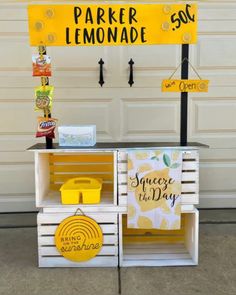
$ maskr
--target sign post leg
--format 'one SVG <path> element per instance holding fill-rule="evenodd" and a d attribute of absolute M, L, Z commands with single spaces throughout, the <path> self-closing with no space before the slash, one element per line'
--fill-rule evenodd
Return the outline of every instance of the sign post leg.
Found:
<path fill-rule="evenodd" d="M 53 147 L 53 140 L 51 138 L 47 137 L 46 138 L 46 149 L 52 149 Z M 41 52 L 46 55 L 47 54 L 46 51 L 46 47 L 43 47 L 43 46 L 39 49 L 44 52 Z M 47 77 L 45 85 L 49 85 L 49 78 Z M 49 112 L 48 117 L 51 118 L 51 113 L 50 114 Z M 44 117 L 46 117 L 46 114 L 44 114 Z"/>
<path fill-rule="evenodd" d="M 181 92 L 181 116 L 180 121 L 181 119 L 180 130 L 180 140 L 181 146 L 186 146 L 187 144 L 187 134 L 188 114 L 188 93 L 186 92 Z M 188 69 L 189 49 L 189 44 L 183 44 L 182 47 L 182 56 L 181 75 L 181 79 L 188 79 Z"/>

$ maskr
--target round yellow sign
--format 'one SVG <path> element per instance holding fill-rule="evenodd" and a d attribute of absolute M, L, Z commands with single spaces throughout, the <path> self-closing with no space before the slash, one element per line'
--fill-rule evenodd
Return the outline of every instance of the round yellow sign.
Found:
<path fill-rule="evenodd" d="M 80 216 L 76 215 L 75 216 L 71 216 L 63 220 L 59 225 L 55 233 L 55 243 L 58 251 L 66 258 L 73 261 L 80 262 L 89 260 L 96 256 L 100 251 L 103 244 L 103 234 L 101 229 L 97 222 L 91 218 L 84 215 Z"/>

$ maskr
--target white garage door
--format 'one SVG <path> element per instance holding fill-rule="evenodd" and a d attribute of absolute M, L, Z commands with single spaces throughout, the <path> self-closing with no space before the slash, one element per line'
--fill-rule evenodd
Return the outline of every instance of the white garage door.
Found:
<path fill-rule="evenodd" d="M 162 78 L 167 78 L 179 63 L 181 54 L 180 46 L 172 46 L 102 47 L 85 48 L 79 47 L 67 48 L 61 47 L 49 48 L 48 52 L 52 58 L 53 70 L 53 77 L 50 81 L 55 87 L 53 115 L 59 119 L 59 124 L 83 124 L 92 123 L 97 125 L 99 141 L 179 141 L 179 94 L 161 94 L 160 86 Z M 201 151 L 200 193 L 200 207 L 236 207 L 236 53 L 236 1 L 200 1 L 198 45 L 190 45 L 190 60 L 203 78 L 210 79 L 210 91 L 205 94 L 189 94 L 189 122 L 188 131 L 189 141 L 196 141 L 210 145 L 209 149 Z M 34 111 L 34 87 L 39 85 L 39 78 L 31 78 L 31 55 L 33 51 L 28 44 L 26 4 L 32 1 L 0 0 L 0 179 L 0 211 L 21 211 L 34 210 L 34 186 L 33 157 L 31 153 L 24 151 L 39 140 L 34 139 L 37 115 Z M 99 74 L 98 62 L 101 57 L 105 62 L 105 83 L 102 89 L 98 84 Z M 128 84 L 129 69 L 128 63 L 131 57 L 134 61 L 134 85 L 131 89 Z M 191 71 L 190 76 L 196 77 Z"/>

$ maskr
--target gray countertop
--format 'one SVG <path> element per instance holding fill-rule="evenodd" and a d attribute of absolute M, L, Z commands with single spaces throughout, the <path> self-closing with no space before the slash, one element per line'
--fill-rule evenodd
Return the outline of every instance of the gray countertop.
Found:
<path fill-rule="evenodd" d="M 190 142 L 185 146 L 180 146 L 182 145 L 178 142 L 99 142 L 95 145 L 90 147 L 67 147 L 61 146 L 60 147 L 58 143 L 53 143 L 53 149 L 46 149 L 46 145 L 43 143 L 39 143 L 28 148 L 28 150 L 33 151 L 51 151 L 56 152 L 68 150 L 68 151 L 99 150 L 104 150 L 137 149 L 154 149 L 161 148 L 159 149 L 168 148 L 173 148 L 185 150 L 194 149 L 204 148 L 208 148 L 209 146 L 200 143 L 194 142 Z"/>

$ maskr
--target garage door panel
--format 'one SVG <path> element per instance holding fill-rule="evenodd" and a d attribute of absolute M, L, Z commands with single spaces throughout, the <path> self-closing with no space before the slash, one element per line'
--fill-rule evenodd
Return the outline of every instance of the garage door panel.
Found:
<path fill-rule="evenodd" d="M 31 153 L 27 152 L 23 150 L 21 151 L 16 152 L 10 151 L 0 152 L 0 164 L 16 163 L 33 164 L 34 160 L 34 156 L 33 153 Z"/>
<path fill-rule="evenodd" d="M 98 132 L 97 141 L 111 141 L 115 140 L 124 141 L 136 140 L 141 141 L 179 141 L 180 115 L 180 93 L 161 93 L 161 80 L 168 78 L 180 62 L 181 56 L 181 46 L 177 45 L 165 46 L 85 47 L 52 47 L 46 49 L 52 60 L 53 76 L 50 80 L 50 84 L 55 86 L 54 104 L 52 114 L 59 119 L 59 125 L 96 123 Z M 200 197 L 200 206 L 236 206 L 236 189 L 235 185 L 236 165 L 236 127 L 235 122 L 236 94 L 236 1 L 215 1 L 199 2 L 198 44 L 190 46 L 190 60 L 202 78 L 210 80 L 209 93 L 189 93 L 188 140 L 201 142 L 210 145 L 210 149 L 201 150 Z M 30 146 L 38 142 L 45 142 L 44 138 L 35 139 L 36 119 L 39 114 L 34 112 L 34 87 L 39 85 L 41 79 L 32 77 L 31 54 L 37 50 L 28 46 L 27 1 L 10 0 L 12 1 L 0 0 L 0 46 L 3 57 L 0 64 L 0 188 L 0 205 L 4 203 L 3 210 L 11 210 L 15 206 L 18 210 L 22 200 L 22 209 L 32 207 L 32 197 L 34 193 L 33 164 L 33 155 L 25 150 Z M 101 57 L 104 61 L 104 77 L 105 83 L 102 89 L 98 83 L 99 75 L 98 61 Z M 130 57 L 134 60 L 134 84 L 131 89 L 128 83 Z M 195 73 L 190 68 L 189 75 L 192 79 L 197 78 Z M 6 206 L 6 196 L 15 196 L 9 199 L 9 207 Z M 47 0 L 39 0 L 38 3 L 48 4 Z M 174 76 L 180 78 L 180 70 Z M 11 185 L 13 179 L 15 186 Z"/>
<path fill-rule="evenodd" d="M 122 125 L 123 127 L 122 132 L 123 136 L 148 135 L 158 136 L 159 135 L 167 134 L 170 136 L 176 136 L 178 132 L 179 112 L 179 101 L 166 101 L 155 99 L 157 100 L 151 100 L 147 98 L 142 100 L 137 101 L 129 99 L 123 99 L 122 104 L 123 112 Z M 140 118 L 145 118 L 145 125 L 143 120 L 140 120 Z M 158 124 L 161 120 L 162 124 Z M 168 117 L 165 116 L 168 114 Z"/>
<path fill-rule="evenodd" d="M 228 163 L 235 162 L 236 164 L 236 149 L 232 148 L 226 148 L 222 149 L 218 148 L 212 148 L 210 149 L 200 149 L 200 158 L 202 163 L 207 162 L 217 162 L 221 163 L 222 162 L 230 162 Z"/>
<path fill-rule="evenodd" d="M 236 131 L 236 99 L 229 100 L 227 99 L 206 101 L 194 99 L 193 103 L 194 113 L 193 121 L 194 120 L 193 134 L 196 133 L 215 133 L 220 134 L 223 132 L 229 136 L 233 135 Z"/>
<path fill-rule="evenodd" d="M 18 21 L 25 21 L 27 18 L 27 11 L 25 5 L 18 6 L 14 6 L 8 3 L 11 1 L 2 1 L 4 2 L 7 4 L 3 5 L 2 2 L 0 0 L 1 7 L 0 12 L 0 20 L 3 21 L 9 21 L 13 20 Z M 16 1 L 14 2 L 18 2 L 20 1 Z"/>
<path fill-rule="evenodd" d="M 28 42 L 28 38 L 24 37 L 14 36 L 10 38 L 0 37 L 0 41 L 1 55 L 2 56 L 0 66 L 0 71 L 2 71 L 6 68 L 8 68 L 15 71 L 18 69 L 27 70 L 25 69 L 31 70 L 32 66 L 31 58 L 32 50 L 29 45 Z M 0 28 L 5 25 L 1 23 Z"/>
<path fill-rule="evenodd" d="M 34 187 L 34 168 L 33 164 L 31 165 L 19 165 L 15 164 L 17 165 L 1 165 L 0 168 L 0 178 L 1 194 L 16 194 L 33 193 L 35 188 Z"/>
<path fill-rule="evenodd" d="M 218 67 L 222 69 L 231 68 L 236 68 L 236 61 L 234 53 L 236 50 L 236 36 L 232 35 L 222 35 L 218 34 L 220 35 L 204 36 L 200 37 L 196 46 L 197 54 L 198 58 L 196 67 L 200 69 L 203 68 L 214 69 Z M 236 27 L 236 20 L 233 27 Z M 236 34 L 236 28 L 235 31 Z M 220 38 L 220 43 L 219 41 Z"/>
<path fill-rule="evenodd" d="M 236 184 L 235 180 L 236 170 L 236 162 L 232 163 L 223 163 L 225 162 L 217 163 L 205 163 L 207 162 L 200 164 L 200 179 L 201 191 L 214 192 L 221 191 L 230 192 L 234 191 L 236 195 Z"/>
<path fill-rule="evenodd" d="M 54 104 L 54 108 L 53 110 L 62 125 L 69 124 L 78 124 L 78 117 L 81 124 L 96 124 L 98 133 L 106 135 L 109 139 L 111 137 L 111 133 L 110 128 L 112 125 L 110 124 L 111 100 L 103 101 L 98 101 L 84 100 L 86 101 L 71 102 L 66 104 L 66 106 L 64 102 L 58 102 Z M 20 102 L 14 102 L 10 103 L 4 102 L 0 102 L 0 107 L 2 114 L 0 120 L 0 134 L 15 133 L 29 133 L 33 135 L 36 130 L 37 120 L 37 116 L 42 116 L 42 112 L 34 112 L 34 105 L 33 101 L 29 102 L 22 101 Z M 10 110 L 11 116 L 9 113 Z"/>
<path fill-rule="evenodd" d="M 45 139 L 43 138 L 36 138 L 31 134 L 0 134 L 0 152 L 20 152 L 22 151 L 26 153 L 30 153 L 26 151 L 29 147 L 37 143 L 41 143 L 45 142 Z"/>

